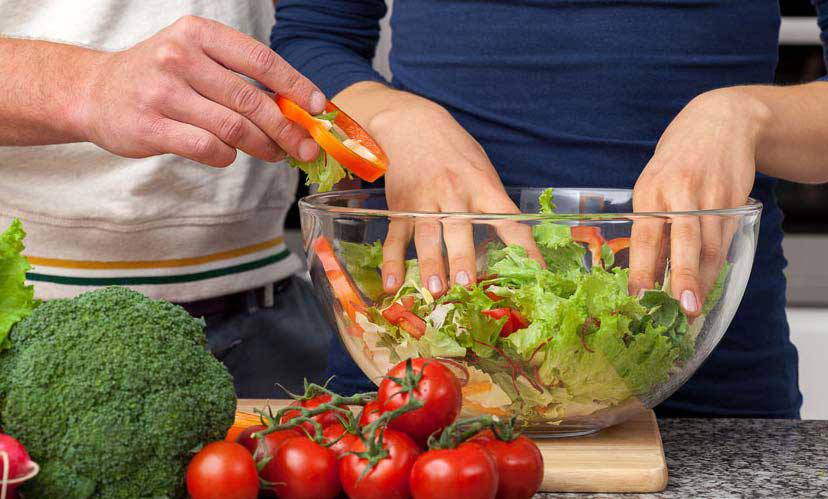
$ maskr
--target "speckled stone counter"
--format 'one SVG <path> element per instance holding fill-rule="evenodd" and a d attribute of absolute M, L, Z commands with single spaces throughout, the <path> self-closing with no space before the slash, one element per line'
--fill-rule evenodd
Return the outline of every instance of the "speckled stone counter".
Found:
<path fill-rule="evenodd" d="M 822 497 L 828 498 L 828 421 L 760 420 L 732 419 L 660 419 L 659 423 L 669 470 L 669 483 L 666 491 L 658 494 L 540 494 L 536 498 L 639 498 L 744 498 L 763 497 L 785 499 Z"/>

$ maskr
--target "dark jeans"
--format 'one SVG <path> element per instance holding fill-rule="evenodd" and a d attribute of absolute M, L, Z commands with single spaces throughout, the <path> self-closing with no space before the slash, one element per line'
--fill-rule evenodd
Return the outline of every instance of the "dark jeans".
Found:
<path fill-rule="evenodd" d="M 325 380 L 329 345 L 334 335 L 332 328 L 324 318 L 318 302 L 309 283 L 296 275 L 274 284 L 272 298 L 267 298 L 265 289 L 259 289 L 211 300 L 182 305 L 193 315 L 206 319 L 208 345 L 213 354 L 227 366 L 234 378 L 237 395 L 241 398 L 284 398 L 285 394 L 278 384 L 295 393 L 302 393 L 304 379 L 319 383 Z"/>

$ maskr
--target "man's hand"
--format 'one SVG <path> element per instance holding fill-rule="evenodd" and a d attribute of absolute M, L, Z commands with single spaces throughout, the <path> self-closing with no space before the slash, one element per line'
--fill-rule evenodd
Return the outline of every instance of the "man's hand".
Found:
<path fill-rule="evenodd" d="M 399 211 L 506 213 L 520 213 L 506 193 L 497 173 L 482 148 L 452 117 L 446 110 L 431 101 L 406 93 L 398 92 L 374 84 L 375 100 L 384 103 L 383 110 L 375 114 L 367 121 L 370 132 L 388 155 L 390 167 L 385 177 L 386 193 L 389 209 Z M 426 221 L 392 220 L 384 245 L 382 274 L 385 291 L 394 293 L 403 283 L 405 253 L 413 234 L 423 284 L 435 297 L 447 291 L 447 283 L 468 285 L 476 281 L 476 258 L 472 224 L 466 221 L 448 218 L 442 222 Z M 535 258 L 542 261 L 528 226 L 515 223 L 492 223 L 504 243 L 522 245 Z M 443 253 L 443 242 L 447 251 L 446 259 Z"/>
<path fill-rule="evenodd" d="M 653 157 L 641 174 L 634 188 L 633 207 L 636 212 L 704 210 L 736 207 L 745 203 L 753 185 L 756 168 L 756 151 L 760 133 L 768 117 L 767 108 L 755 99 L 731 91 L 714 91 L 698 97 L 688 104 L 669 126 L 661 137 Z M 630 257 L 630 292 L 634 293 L 652 287 L 663 269 L 666 258 L 670 258 L 672 295 L 679 300 L 684 311 L 692 318 L 700 315 L 704 299 L 711 289 L 728 253 L 736 221 L 725 216 L 707 215 L 703 216 L 675 216 L 668 219 L 644 218 L 635 220 L 632 231 Z"/>
<path fill-rule="evenodd" d="M 113 53 L 96 53 L 85 92 L 73 114 L 74 124 L 82 138 L 121 156 L 137 158 L 167 153 L 176 154 L 211 166 L 224 167 L 234 162 L 237 149 L 267 161 L 276 161 L 283 156 L 283 151 L 302 160 L 312 160 L 318 153 L 318 147 L 305 131 L 284 118 L 269 93 L 246 81 L 241 75 L 254 79 L 273 92 L 287 96 L 315 115 L 324 109 L 325 97 L 315 86 L 265 45 L 218 22 L 195 17 L 184 17 L 150 38 L 125 51 Z"/>

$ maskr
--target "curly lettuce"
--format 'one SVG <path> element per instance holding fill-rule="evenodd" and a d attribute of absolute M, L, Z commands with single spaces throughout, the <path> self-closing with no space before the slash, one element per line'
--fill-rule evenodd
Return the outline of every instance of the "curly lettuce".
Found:
<path fill-rule="evenodd" d="M 26 235 L 20 220 L 14 220 L 11 225 L 0 237 L 0 352 L 10 346 L 9 333 L 11 329 L 16 323 L 30 315 L 37 303 L 34 297 L 34 288 L 25 284 L 26 273 L 31 267 L 28 261 L 22 254 L 24 247 L 23 241 Z"/>

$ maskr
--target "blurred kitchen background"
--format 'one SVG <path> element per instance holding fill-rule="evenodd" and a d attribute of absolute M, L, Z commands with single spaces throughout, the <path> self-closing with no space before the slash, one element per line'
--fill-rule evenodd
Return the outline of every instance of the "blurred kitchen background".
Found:
<path fill-rule="evenodd" d="M 788 315 L 792 339 L 800 353 L 800 385 L 804 398 L 802 417 L 806 419 L 828 419 L 828 388 L 824 382 L 828 377 L 828 363 L 823 359 L 828 353 L 828 185 L 816 186 L 795 184 L 783 182 L 777 191 L 780 203 L 786 215 L 784 226 L 786 233 L 784 248 L 789 264 L 786 273 L 788 280 Z M 780 34 L 779 61 L 776 77 L 777 84 L 793 84 L 812 81 L 826 74 L 819 30 L 810 0 L 780 0 L 783 19 Z M 380 45 L 374 63 L 377 70 L 386 76 L 390 76 L 387 59 L 390 44 L 388 16 L 384 19 Z M 298 210 L 294 207 L 287 219 L 288 234 L 286 238 L 295 251 L 302 252 Z M 307 194 L 307 186 L 299 185 L 296 199 Z M 390 8 L 394 0 L 388 0 Z"/>

